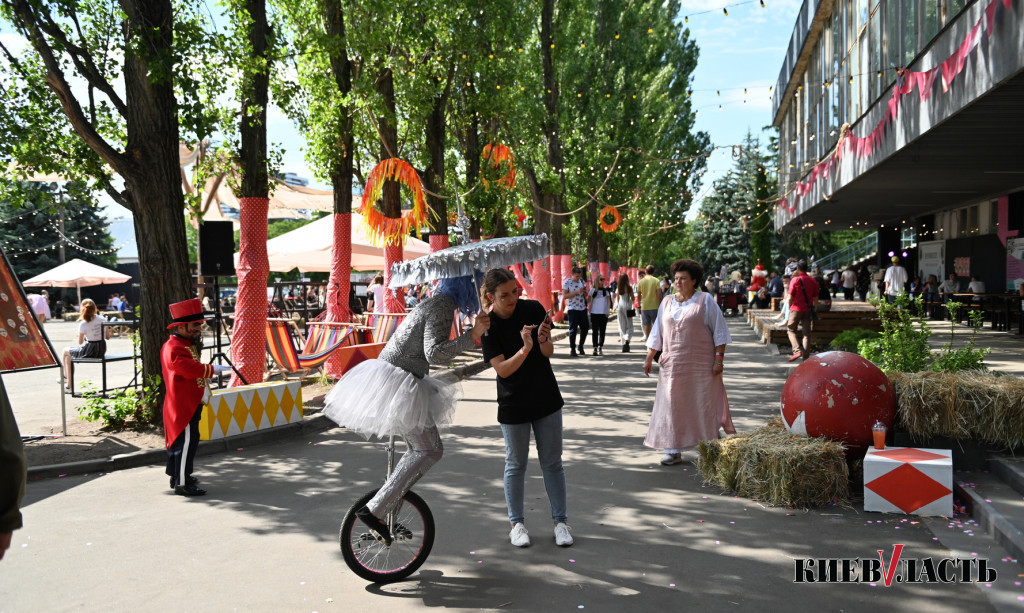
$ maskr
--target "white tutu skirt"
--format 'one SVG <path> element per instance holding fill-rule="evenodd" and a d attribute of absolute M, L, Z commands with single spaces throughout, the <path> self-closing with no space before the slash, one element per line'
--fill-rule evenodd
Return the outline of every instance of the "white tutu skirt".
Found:
<path fill-rule="evenodd" d="M 383 437 L 421 430 L 433 426 L 443 429 L 451 423 L 456 404 L 461 395 L 459 386 L 444 384 L 429 376 L 418 378 L 409 372 L 380 359 L 372 359 L 360 363 L 342 377 L 326 397 L 324 414 L 338 424 L 368 437 L 372 436 Z"/>

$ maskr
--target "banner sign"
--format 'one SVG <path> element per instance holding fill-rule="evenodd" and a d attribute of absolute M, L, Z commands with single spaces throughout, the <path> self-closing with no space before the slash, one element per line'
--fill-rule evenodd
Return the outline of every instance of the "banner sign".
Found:
<path fill-rule="evenodd" d="M 58 362 L 55 351 L 45 333 L 38 324 L 23 289 L 3 251 L 0 249 L 0 310 L 0 373 L 57 366 Z"/>

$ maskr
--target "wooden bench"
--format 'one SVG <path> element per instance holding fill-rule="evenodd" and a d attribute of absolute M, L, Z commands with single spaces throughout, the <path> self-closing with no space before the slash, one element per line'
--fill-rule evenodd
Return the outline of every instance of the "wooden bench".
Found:
<path fill-rule="evenodd" d="M 867 303 L 838 301 L 832 303 L 832 310 L 818 314 L 818 318 L 812 323 L 811 344 L 822 347 L 827 345 L 837 336 L 844 331 L 854 329 L 881 330 L 881 323 L 876 308 Z M 763 343 L 768 344 L 789 345 L 786 323 L 778 321 L 780 313 L 776 311 L 755 309 L 747 312 L 748 321 Z"/>
<path fill-rule="evenodd" d="M 137 386 L 138 372 L 137 361 L 138 355 L 131 353 L 119 353 L 117 354 L 106 354 L 100 358 L 72 358 L 72 364 L 100 364 L 102 375 L 102 385 L 99 391 L 99 395 L 107 398 L 108 392 Z M 129 385 L 112 388 L 108 388 L 107 381 L 107 364 L 111 362 L 127 361 L 128 360 L 136 361 L 134 370 L 135 375 Z M 68 382 L 68 388 L 71 390 L 70 395 L 76 398 L 81 397 L 84 395 L 76 392 L 74 384 L 75 374 L 75 370 L 73 367 L 71 371 L 71 376 Z"/>

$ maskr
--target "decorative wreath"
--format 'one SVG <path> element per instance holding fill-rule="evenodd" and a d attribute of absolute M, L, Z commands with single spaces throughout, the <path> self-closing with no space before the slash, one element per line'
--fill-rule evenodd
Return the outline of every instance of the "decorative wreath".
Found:
<path fill-rule="evenodd" d="M 363 221 L 369 231 L 369 237 L 372 243 L 377 246 L 400 243 L 404 244 L 411 228 L 419 234 L 420 227 L 426 223 L 429 215 L 420 178 L 414 168 L 406 162 L 397 158 L 390 158 L 382 161 L 375 166 L 368 177 L 359 212 L 363 217 Z M 400 218 L 389 218 L 373 205 L 381 196 L 383 184 L 388 180 L 393 180 L 402 184 L 412 193 L 413 209 L 404 211 Z"/>
<path fill-rule="evenodd" d="M 497 175 L 504 169 L 508 168 L 504 175 L 493 181 L 496 185 L 510 190 L 514 188 L 516 183 L 516 172 L 513 155 L 508 147 L 500 143 L 495 144 L 487 144 L 483 149 L 481 155 L 482 160 L 494 170 Z M 489 190 L 490 182 L 487 177 L 487 173 L 485 172 L 480 175 L 486 191 Z"/>
<path fill-rule="evenodd" d="M 604 206 L 600 212 L 599 219 L 599 226 L 604 232 L 609 233 L 616 231 L 622 221 L 622 217 L 617 208 L 610 206 Z"/>

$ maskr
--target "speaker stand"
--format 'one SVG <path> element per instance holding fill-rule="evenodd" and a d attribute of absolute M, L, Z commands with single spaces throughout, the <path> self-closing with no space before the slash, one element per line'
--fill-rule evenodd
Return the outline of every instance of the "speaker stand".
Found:
<path fill-rule="evenodd" d="M 234 365 L 228 357 L 222 350 L 222 346 L 221 331 L 223 323 L 223 316 L 221 306 L 219 291 L 219 277 L 215 272 L 214 279 L 214 286 L 215 304 L 214 317 L 216 325 L 215 328 L 215 352 L 211 357 L 211 363 L 228 364 L 244 385 L 248 385 L 247 380 Z M 223 373 L 217 373 L 217 380 L 220 388 L 225 387 L 223 380 Z"/>

